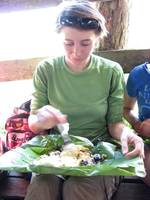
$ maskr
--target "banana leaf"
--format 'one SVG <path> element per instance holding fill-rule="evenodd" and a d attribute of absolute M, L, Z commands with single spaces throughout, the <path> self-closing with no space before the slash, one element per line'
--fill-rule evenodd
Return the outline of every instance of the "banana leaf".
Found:
<path fill-rule="evenodd" d="M 74 144 L 79 144 L 89 148 L 93 153 L 98 153 L 107 155 L 107 159 L 102 162 L 93 165 L 74 167 L 53 167 L 42 165 L 37 165 L 33 164 L 34 160 L 39 158 L 42 154 L 47 154 L 51 151 L 60 150 L 64 144 L 61 135 L 48 135 L 46 136 L 36 136 L 31 140 L 20 147 L 11 150 L 3 154 L 0 158 L 0 170 L 6 171 L 27 172 L 32 172 L 44 174 L 68 175 L 73 176 L 88 176 L 105 175 L 128 176 L 138 176 L 143 177 L 147 174 L 145 174 L 144 164 L 142 159 L 138 157 L 128 159 L 124 157 L 117 145 L 111 143 L 105 142 L 100 143 L 95 146 L 86 138 L 75 136 L 71 136 L 71 139 Z"/>

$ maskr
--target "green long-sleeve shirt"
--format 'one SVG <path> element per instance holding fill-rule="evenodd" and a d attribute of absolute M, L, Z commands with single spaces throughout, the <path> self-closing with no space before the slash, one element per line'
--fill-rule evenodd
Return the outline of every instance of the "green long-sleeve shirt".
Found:
<path fill-rule="evenodd" d="M 92 54 L 90 63 L 88 67 L 83 71 L 79 73 L 76 73 L 70 70 L 65 63 L 64 56 L 59 57 L 42 61 L 38 66 L 35 72 L 33 77 L 34 89 L 33 97 L 31 107 L 31 112 L 34 113 L 34 111 L 45 105 L 49 104 L 59 109 L 63 113 L 67 115 L 70 126 L 70 134 L 93 138 L 108 134 L 107 127 L 108 123 L 118 122 L 122 121 L 123 96 L 124 92 L 124 80 L 123 71 L 120 65 L 117 63 Z"/>

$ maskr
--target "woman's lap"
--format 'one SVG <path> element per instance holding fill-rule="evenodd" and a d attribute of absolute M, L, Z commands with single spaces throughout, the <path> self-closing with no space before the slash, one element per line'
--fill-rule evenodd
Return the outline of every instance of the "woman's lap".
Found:
<path fill-rule="evenodd" d="M 109 200 L 115 191 L 116 191 L 119 184 L 120 177 L 108 176 L 104 176 L 82 177 L 68 177 L 68 178 L 64 180 L 61 178 L 57 176 L 53 175 L 38 175 L 33 178 L 33 179 L 28 189 L 28 191 L 25 200 L 59 200 L 63 199 L 64 200 L 95 200 Z"/>

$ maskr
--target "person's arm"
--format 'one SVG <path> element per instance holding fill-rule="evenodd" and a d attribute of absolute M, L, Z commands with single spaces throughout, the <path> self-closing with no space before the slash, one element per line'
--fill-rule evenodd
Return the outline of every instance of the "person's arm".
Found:
<path fill-rule="evenodd" d="M 40 133 L 41 132 L 52 128 L 58 124 L 67 122 L 67 116 L 63 114 L 57 109 L 49 105 L 45 105 L 47 106 L 44 106 L 38 110 L 37 110 L 36 114 L 31 114 L 29 117 L 28 124 L 29 122 L 29 128 L 36 134 Z"/>
<path fill-rule="evenodd" d="M 141 133 L 141 122 L 138 118 L 134 112 L 134 110 L 136 102 L 136 98 L 128 96 L 126 92 L 124 99 L 124 104 L 123 113 L 124 117 L 129 123 L 137 133 Z"/>
<path fill-rule="evenodd" d="M 108 125 L 109 132 L 113 138 L 114 138 L 121 141 L 122 151 L 123 154 L 127 157 L 133 157 L 138 155 L 143 158 L 144 158 L 144 144 L 142 138 L 141 138 L 134 133 L 131 129 L 125 126 L 122 122 L 117 122 L 119 123 L 112 123 Z M 133 150 L 129 152 L 128 146 L 131 145 L 135 148 Z"/>

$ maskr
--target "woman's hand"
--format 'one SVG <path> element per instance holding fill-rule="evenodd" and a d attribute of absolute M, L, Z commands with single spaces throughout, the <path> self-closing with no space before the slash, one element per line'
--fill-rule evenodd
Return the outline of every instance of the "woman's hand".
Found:
<path fill-rule="evenodd" d="M 122 122 L 117 122 L 119 123 L 112 123 L 108 125 L 109 131 L 112 137 L 116 139 L 121 141 L 122 150 L 123 154 L 127 157 L 131 157 L 138 156 L 138 155 L 143 158 L 144 158 L 144 144 L 142 138 L 137 135 L 133 131 L 133 130 L 125 126 Z M 133 148 L 133 150 L 131 151 L 129 151 L 129 146 L 130 144 Z"/>
<path fill-rule="evenodd" d="M 124 128 L 121 135 L 120 139 L 122 147 L 122 151 L 125 156 L 127 157 L 131 157 L 138 156 L 138 155 L 142 158 L 144 158 L 144 144 L 142 138 L 135 134 L 132 130 L 127 127 L 124 127 Z M 129 145 L 131 145 L 135 148 L 131 151 L 129 151 Z"/>
<path fill-rule="evenodd" d="M 36 114 L 32 115 L 30 115 L 29 120 L 29 126 L 31 130 L 35 133 L 38 133 L 44 130 L 46 130 L 52 128 L 58 124 L 67 122 L 67 116 L 61 113 L 60 110 L 57 109 L 49 105 L 46 105 L 39 109 Z"/>

